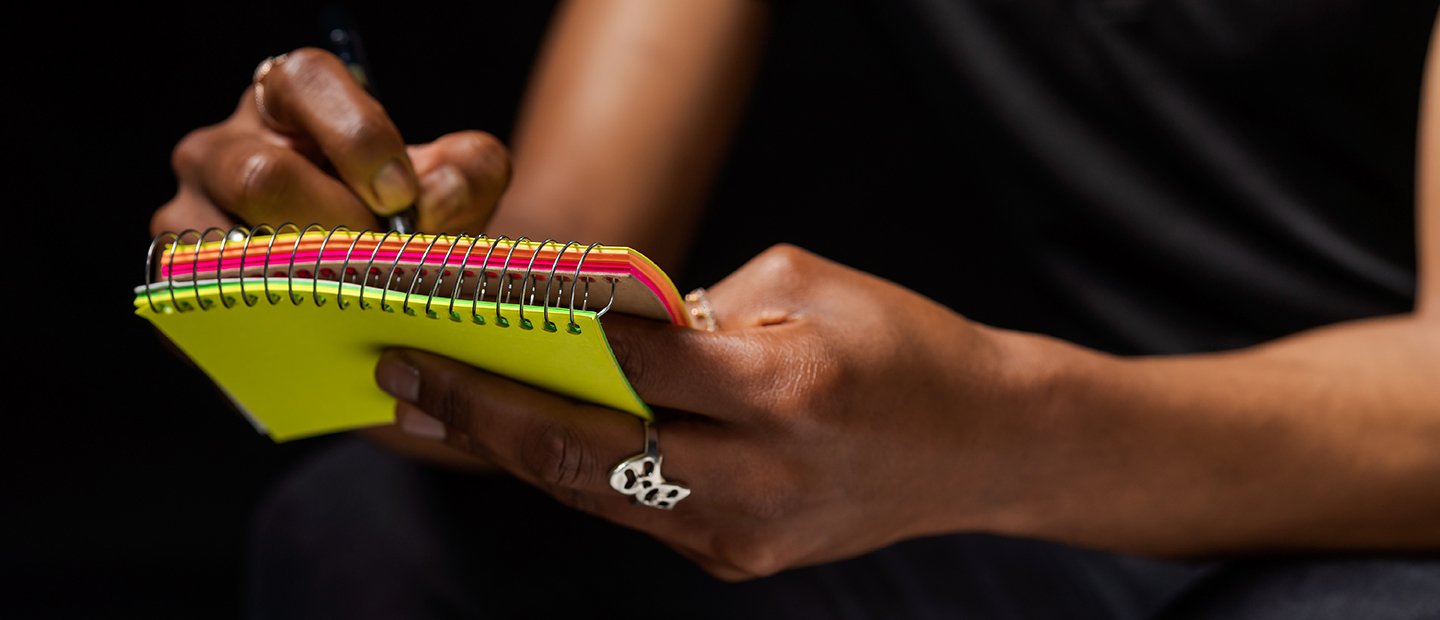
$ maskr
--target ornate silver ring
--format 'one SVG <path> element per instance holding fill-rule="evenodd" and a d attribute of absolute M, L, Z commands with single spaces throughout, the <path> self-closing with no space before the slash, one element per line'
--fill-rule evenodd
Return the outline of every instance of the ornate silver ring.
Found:
<path fill-rule="evenodd" d="M 663 460 L 658 449 L 658 435 L 652 425 L 648 421 L 644 423 L 645 435 L 644 451 L 621 462 L 612 469 L 609 485 L 620 493 L 631 496 L 636 504 L 669 511 L 691 494 L 691 489 L 678 482 L 665 480 L 661 472 Z"/>

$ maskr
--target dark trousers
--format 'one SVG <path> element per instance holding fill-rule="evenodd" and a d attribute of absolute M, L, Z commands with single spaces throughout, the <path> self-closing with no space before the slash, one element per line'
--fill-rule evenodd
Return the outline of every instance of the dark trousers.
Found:
<path fill-rule="evenodd" d="M 420 466 L 356 440 L 343 442 L 305 465 L 283 482 L 258 514 L 252 544 L 248 601 L 253 618 L 519 618 L 572 616 L 604 618 L 1115 618 L 1119 619 L 1440 618 L 1440 559 L 1355 557 L 1273 558 L 1212 565 L 1172 563 L 1095 552 L 1042 542 L 981 535 L 956 535 L 912 540 L 845 561 L 787 571 L 768 578 L 735 584 L 719 582 L 646 536 L 567 509 L 542 494 L 507 477 L 458 475 Z"/>

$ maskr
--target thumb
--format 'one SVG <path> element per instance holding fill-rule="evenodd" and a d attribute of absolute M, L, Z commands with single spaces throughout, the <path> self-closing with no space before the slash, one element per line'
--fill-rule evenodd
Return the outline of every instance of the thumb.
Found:
<path fill-rule="evenodd" d="M 842 267 L 795 246 L 780 244 L 761 253 L 708 290 L 711 313 L 718 323 L 718 331 L 705 331 L 617 315 L 607 315 L 603 326 L 617 358 L 636 391 L 648 403 L 722 418 L 764 414 L 794 389 L 786 387 L 797 361 L 805 358 L 805 346 L 814 341 L 803 315 L 817 287 L 834 276 Z"/>
<path fill-rule="evenodd" d="M 710 332 L 617 314 L 606 316 L 603 327 L 617 359 L 638 395 L 650 405 L 678 409 L 725 421 L 739 421 L 764 411 L 762 404 L 771 398 L 781 369 L 775 346 L 767 344 L 771 339 L 764 329 L 732 332 Z"/>
<path fill-rule="evenodd" d="M 445 135 L 431 143 L 409 147 L 408 151 L 419 179 L 420 193 L 416 203 L 418 229 L 429 232 L 480 232 L 488 221 L 509 182 L 510 162 L 508 150 L 500 141 L 489 134 L 477 131 L 464 131 Z"/>

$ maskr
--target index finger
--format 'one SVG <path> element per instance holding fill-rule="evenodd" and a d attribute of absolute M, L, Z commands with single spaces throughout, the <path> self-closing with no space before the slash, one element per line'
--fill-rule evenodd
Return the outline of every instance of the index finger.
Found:
<path fill-rule="evenodd" d="M 757 330 L 738 332 L 710 332 L 620 315 L 606 316 L 604 328 L 615 356 L 639 396 L 650 405 L 682 410 L 721 420 L 735 420 L 763 413 L 771 408 L 767 405 L 785 397 L 779 391 L 785 363 L 767 343 L 773 339 Z"/>
<path fill-rule="evenodd" d="M 390 215 L 411 206 L 418 195 L 418 183 L 399 131 L 379 103 L 360 86 L 337 57 L 320 49 L 305 48 L 290 53 L 260 79 L 262 88 L 257 107 L 263 106 L 262 120 L 277 125 L 271 128 L 284 133 L 301 133 L 313 140 L 344 181 L 372 210 L 381 215 Z"/>

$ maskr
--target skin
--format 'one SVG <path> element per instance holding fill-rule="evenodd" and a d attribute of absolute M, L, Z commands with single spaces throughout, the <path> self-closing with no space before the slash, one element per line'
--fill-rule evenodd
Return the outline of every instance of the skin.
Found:
<path fill-rule="evenodd" d="M 257 110 L 253 86 L 242 94 L 234 114 L 219 124 L 194 131 L 177 144 L 172 160 L 180 186 L 175 197 L 153 215 L 151 233 L 289 221 L 377 228 L 377 216 L 393 213 L 415 200 L 422 231 L 584 240 L 639 248 L 670 273 L 678 274 L 706 193 L 728 144 L 758 58 L 767 18 L 766 3 L 751 0 L 697 0 L 657 3 L 647 0 L 590 0 L 566 3 L 556 14 L 525 100 L 511 156 L 493 136 L 479 131 L 459 131 L 428 144 L 408 146 L 380 105 L 357 85 L 339 60 L 322 49 L 298 49 L 264 78 L 267 120 Z M 416 439 L 395 426 L 361 430 L 368 438 L 412 458 L 465 471 L 494 471 L 485 460 L 424 438 Z M 372 188 L 380 170 L 390 160 L 413 172 L 388 194 L 402 197 L 386 204 Z"/>
<path fill-rule="evenodd" d="M 337 57 L 322 50 L 307 48 L 291 52 L 285 61 L 275 66 L 264 78 L 266 117 L 257 110 L 254 85 L 245 91 L 234 113 L 221 123 L 188 133 L 175 148 L 171 161 L 179 183 L 176 196 L 152 215 L 151 232 L 213 226 L 227 228 L 239 223 L 317 222 L 331 227 L 378 228 L 377 215 L 393 214 L 415 203 L 418 213 L 417 226 L 424 230 L 446 231 L 483 228 L 510 179 L 509 154 L 499 141 L 485 132 L 465 131 L 448 134 L 429 144 L 407 146 L 381 106 L 353 80 Z"/>
<path fill-rule="evenodd" d="M 438 421 L 448 445 L 483 456 L 573 507 L 654 535 L 720 578 L 739 580 L 852 556 L 904 538 L 951 532 L 990 532 L 1156 556 L 1210 558 L 1277 550 L 1440 550 L 1440 382 L 1440 241 L 1440 62 L 1427 70 L 1417 206 L 1421 252 L 1419 295 L 1414 313 L 1329 325 L 1244 350 L 1206 355 L 1120 358 L 1041 336 L 979 326 L 915 293 L 792 247 L 779 246 L 763 254 L 711 289 L 711 305 L 722 329 L 713 333 L 622 319 L 607 321 L 607 333 L 640 396 L 665 410 L 658 425 L 667 476 L 695 490 L 671 513 L 635 505 L 607 487 L 608 468 L 639 449 L 635 420 L 535 390 L 421 351 L 387 351 L 377 368 L 377 383 L 398 399 L 397 416 Z"/>
<path fill-rule="evenodd" d="M 388 350 L 375 370 L 378 384 L 395 397 L 402 427 L 504 469 L 571 506 L 653 535 L 722 579 L 741 580 L 863 553 L 897 540 L 936 533 L 987 532 L 1047 539 L 1103 549 L 1175 557 L 1216 557 L 1262 550 L 1440 549 L 1440 385 L 1433 380 L 1440 363 L 1440 82 L 1440 62 L 1428 66 L 1421 129 L 1417 201 L 1420 287 L 1413 313 L 1330 325 L 1243 350 L 1203 355 L 1119 358 L 1046 337 L 981 326 L 904 288 L 789 246 L 773 247 L 709 290 L 720 330 L 707 333 L 613 315 L 605 323 L 613 348 L 640 395 L 661 410 L 658 425 L 667 478 L 687 483 L 695 492 L 670 513 L 634 505 L 606 485 L 610 467 L 639 450 L 640 424 L 628 415 L 574 402 L 421 351 Z M 570 194 L 557 189 L 543 201 L 506 203 L 495 216 L 525 222 L 525 210 L 568 204 Z M 617 190 L 617 213 L 649 214 L 649 203 Z M 547 152 L 524 141 L 517 148 L 515 190 L 521 189 L 525 157 Z M 360 187 L 351 187 L 361 204 L 383 213 Z M 714 2 L 721 11 L 753 6 L 744 2 Z M 548 113 L 584 117 L 562 103 Z M 647 228 L 632 221 L 634 239 L 644 242 Z M 243 207 L 219 207 L 220 213 L 250 213 Z M 546 63 L 562 62 L 567 54 L 552 51 Z M 593 15 L 584 23 L 616 25 Z M 590 167 L 571 163 L 580 179 Z"/>

